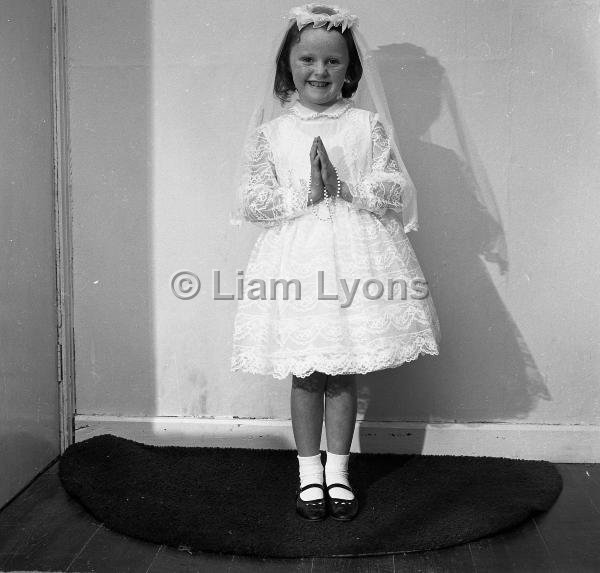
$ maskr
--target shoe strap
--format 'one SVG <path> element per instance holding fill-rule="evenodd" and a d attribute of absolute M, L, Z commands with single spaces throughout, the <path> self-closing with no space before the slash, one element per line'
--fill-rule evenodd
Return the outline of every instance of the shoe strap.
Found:
<path fill-rule="evenodd" d="M 327 486 L 327 490 L 329 491 L 332 488 L 336 487 L 348 490 L 349 491 L 354 494 L 355 493 L 353 489 L 350 487 L 340 483 L 335 483 Z"/>
<path fill-rule="evenodd" d="M 313 487 L 317 487 L 323 489 L 321 490 L 325 491 L 323 484 L 317 483 L 312 483 L 314 484 L 309 484 L 301 488 L 300 488 L 299 492 L 301 493 L 306 490 Z"/>

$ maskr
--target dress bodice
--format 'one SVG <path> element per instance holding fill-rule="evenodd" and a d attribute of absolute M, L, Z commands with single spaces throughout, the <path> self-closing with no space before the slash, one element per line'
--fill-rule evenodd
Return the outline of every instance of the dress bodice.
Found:
<path fill-rule="evenodd" d="M 372 154 L 371 123 L 374 114 L 366 110 L 354 108 L 349 100 L 339 100 L 324 112 L 316 112 L 304 106 L 297 101 L 288 112 L 265 125 L 264 132 L 272 149 L 275 168 L 281 184 L 299 191 L 306 191 L 311 171 L 309 153 L 315 137 L 320 136 L 330 159 L 333 165 L 337 168 L 340 179 L 354 186 L 371 170 Z"/>
<path fill-rule="evenodd" d="M 402 209 L 402 195 L 407 181 L 393 154 L 390 140 L 376 113 L 354 107 L 351 100 L 341 99 L 324 111 L 317 112 L 306 107 L 298 101 L 282 115 L 258 127 L 248 145 L 243 182 L 243 208 L 246 219 L 266 227 L 278 226 L 308 212 L 307 197 L 311 171 L 309 154 L 314 139 L 317 135 L 321 137 L 331 162 L 336 167 L 339 176 L 348 186 L 352 199 L 349 203 L 354 209 L 365 209 L 380 217 L 389 209 L 400 213 Z"/>

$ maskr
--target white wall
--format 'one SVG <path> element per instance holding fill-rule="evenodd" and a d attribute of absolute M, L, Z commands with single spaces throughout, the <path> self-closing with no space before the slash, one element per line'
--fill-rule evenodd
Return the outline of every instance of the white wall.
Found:
<path fill-rule="evenodd" d="M 0 507 L 22 489 L 60 453 L 57 363 L 56 355 L 57 333 L 53 181 L 52 66 L 52 28 L 50 3 L 33 0 L 4 0 L 0 9 L 0 99 L 2 106 L 0 117 L 0 472 Z"/>
<path fill-rule="evenodd" d="M 598 269 L 597 263 L 600 163 L 598 9 L 593 3 L 574 1 L 417 1 L 345 2 L 361 17 L 361 29 L 376 50 L 408 167 L 419 190 L 421 231 L 409 235 L 429 281 L 442 326 L 441 356 L 423 358 L 402 367 L 361 377 L 361 418 L 386 421 L 495 422 L 570 426 L 600 424 Z M 230 144 L 239 142 L 257 80 L 252 63 L 269 45 L 292 2 L 154 0 L 69 1 L 70 80 L 73 181 L 77 407 L 79 415 L 289 418 L 289 382 L 228 372 L 234 303 L 210 298 L 211 270 L 218 269 L 233 282 L 237 270 L 244 268 L 258 228 L 239 234 L 227 225 L 225 173 L 235 167 Z M 509 272 L 501 277 L 495 264 L 483 261 L 475 240 L 489 218 L 476 210 L 468 185 L 488 186 L 500 210 L 508 248 Z M 179 300 L 170 292 L 170 275 L 184 268 L 198 273 L 206 288 L 192 301 Z M 440 103 L 444 78 L 461 114 Z M 466 158 L 460 139 L 470 136 L 477 156 Z M 474 170 L 478 155 L 482 169 L 475 184 L 465 177 L 465 169 Z"/>

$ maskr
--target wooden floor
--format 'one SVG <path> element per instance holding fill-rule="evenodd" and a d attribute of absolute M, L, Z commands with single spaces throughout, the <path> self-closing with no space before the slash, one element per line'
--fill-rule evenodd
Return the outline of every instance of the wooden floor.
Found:
<path fill-rule="evenodd" d="M 575 573 L 600 572 L 600 464 L 558 464 L 564 480 L 564 490 L 553 508 L 509 532 L 445 550 L 374 557 L 362 557 L 338 559 L 312 558 L 293 560 L 271 560 L 209 554 L 191 555 L 187 552 L 130 538 L 111 531 L 93 518 L 76 502 L 69 497 L 59 483 L 56 463 L 0 512 L 0 571 L 32 571 L 181 573 L 194 572 L 218 573 L 223 572 L 345 573 L 358 572 L 384 573 L 401 572 L 513 572 L 517 573 L 540 572 Z"/>

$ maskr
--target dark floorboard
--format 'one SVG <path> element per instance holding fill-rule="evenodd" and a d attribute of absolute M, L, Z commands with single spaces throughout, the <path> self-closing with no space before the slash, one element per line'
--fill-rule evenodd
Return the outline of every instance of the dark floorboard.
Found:
<path fill-rule="evenodd" d="M 443 550 L 372 557 L 284 559 L 258 559 L 239 556 L 211 554 L 192 555 L 186 551 L 127 537 L 106 528 L 69 497 L 59 483 L 56 463 L 39 477 L 14 500 L 0 512 L 0 571 L 49 571 L 111 573 L 197 573 L 244 573 L 258 571 L 265 573 L 415 573 L 433 572 L 464 573 L 533 573 L 538 572 L 573 573 L 600 573 L 600 464 L 557 464 L 565 483 L 563 492 L 550 512 L 539 515 L 516 528 L 493 536 Z"/>

